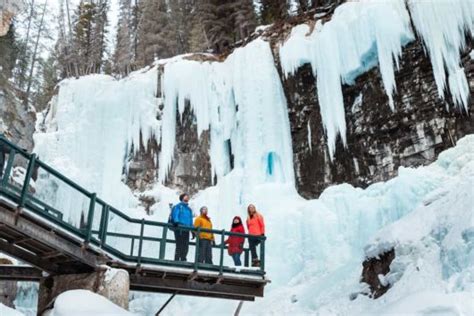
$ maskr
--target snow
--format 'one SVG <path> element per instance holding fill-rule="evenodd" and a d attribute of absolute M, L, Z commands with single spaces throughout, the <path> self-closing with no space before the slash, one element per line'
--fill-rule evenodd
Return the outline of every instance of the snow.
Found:
<path fill-rule="evenodd" d="M 387 307 L 381 308 L 377 311 L 377 315 L 417 315 L 421 316 L 436 315 L 471 315 L 473 311 L 473 303 L 474 295 L 467 293 L 458 293 L 446 294 L 433 291 L 423 291 L 390 304 Z"/>
<path fill-rule="evenodd" d="M 344 3 L 337 8 L 331 20 L 323 25 L 321 20 L 317 20 L 314 30 L 303 24 L 294 27 L 288 39 L 280 46 L 280 62 L 286 76 L 293 75 L 303 64 L 310 64 L 316 77 L 318 97 L 323 123 L 326 132 L 330 159 L 334 156 L 336 139 L 339 135 L 346 146 L 346 126 L 341 84 L 352 84 L 357 76 L 378 65 L 391 109 L 394 110 L 393 95 L 396 91 L 395 72 L 398 68 L 403 46 L 415 39 L 410 24 L 410 16 L 404 1 L 400 0 L 380 1 L 364 1 Z M 466 36 L 473 35 L 474 15 L 474 7 L 470 1 L 459 0 L 446 2 L 440 1 L 409 0 L 408 5 L 415 30 L 421 36 L 431 60 L 440 97 L 444 97 L 446 80 L 455 105 L 467 111 L 468 103 L 469 89 L 464 71 L 460 64 L 460 51 L 464 48 Z M 445 67 L 448 73 L 448 80 L 445 75 Z"/>
<path fill-rule="evenodd" d="M 54 308 L 45 312 L 44 316 L 82 316 L 86 315 L 103 316 L 131 316 L 135 315 L 114 304 L 108 300 L 106 298 L 92 292 L 85 290 L 72 290 L 60 294 L 56 299 L 54 303 Z"/>
<path fill-rule="evenodd" d="M 14 309 L 10 308 L 6 306 L 1 303 L 0 304 L 0 315 L 3 316 L 23 316 L 23 314 L 19 312 Z"/>

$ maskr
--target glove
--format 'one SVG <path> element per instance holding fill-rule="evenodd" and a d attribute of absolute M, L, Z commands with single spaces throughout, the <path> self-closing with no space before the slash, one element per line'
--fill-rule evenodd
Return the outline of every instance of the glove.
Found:
<path fill-rule="evenodd" d="M 214 240 L 211 241 L 211 246 L 216 246 L 216 244 Z"/>

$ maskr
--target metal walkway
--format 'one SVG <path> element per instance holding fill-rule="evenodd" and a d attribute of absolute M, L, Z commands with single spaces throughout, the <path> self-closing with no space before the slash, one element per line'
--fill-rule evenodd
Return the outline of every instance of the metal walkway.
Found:
<path fill-rule="evenodd" d="M 177 228 L 193 231 L 197 236 L 201 232 L 211 232 L 215 235 L 218 246 L 214 246 L 213 251 L 218 263 L 213 265 L 198 262 L 199 240 L 190 243 L 190 253 L 193 257 L 192 262 L 177 262 L 173 260 L 175 242 L 172 237 L 174 227 L 166 223 L 131 218 L 113 207 L 41 161 L 33 154 L 26 153 L 0 136 L 0 145 L 9 150 L 8 159 L 3 177 L 0 183 L 0 250 L 34 267 L 12 267 L 0 266 L 0 279 L 37 280 L 43 271 L 52 274 L 86 273 L 102 269 L 103 265 L 128 270 L 130 277 L 131 290 L 199 296 L 252 301 L 257 297 L 263 297 L 265 285 L 269 282 L 265 277 L 265 237 L 260 237 L 223 231 L 188 228 Z M 224 264 L 228 257 L 224 240 L 232 234 L 246 239 L 255 238 L 260 239 L 261 268 L 248 268 L 249 248 L 244 248 L 244 267 L 237 269 Z M 80 212 L 84 215 L 80 224 L 72 224 L 62 215 Z M 70 204 L 72 208 L 65 213 L 60 210 L 64 190 L 68 190 Z M 25 174 L 20 174 L 19 169 L 13 168 L 18 162 L 28 166 Z M 111 230 L 112 227 L 123 227 L 123 231 Z"/>

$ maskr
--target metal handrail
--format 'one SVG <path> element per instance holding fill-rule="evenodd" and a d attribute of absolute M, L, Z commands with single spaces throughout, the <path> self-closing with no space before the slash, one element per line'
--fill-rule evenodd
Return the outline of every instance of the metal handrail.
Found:
<path fill-rule="evenodd" d="M 16 200 L 19 207 L 27 208 L 36 214 L 73 234 L 77 237 L 83 239 L 86 244 L 92 244 L 101 248 L 122 260 L 135 262 L 138 267 L 144 263 L 148 263 L 164 265 L 186 266 L 192 268 L 196 271 L 201 268 L 207 270 L 214 270 L 221 274 L 227 271 L 244 274 L 265 274 L 265 245 L 266 237 L 232 232 L 221 230 L 180 226 L 176 226 L 168 223 L 132 218 L 104 201 L 75 182 L 40 160 L 35 154 L 31 154 L 12 143 L 0 134 L 0 146 L 6 146 L 9 150 L 9 157 L 6 168 L 0 183 L 0 195 L 5 195 Z M 77 192 L 88 198 L 90 202 L 87 215 L 87 220 L 84 228 L 78 228 L 63 219 L 62 213 L 30 193 L 30 183 L 35 169 L 41 169 L 52 175 Z M 260 240 L 261 265 L 259 270 L 245 270 L 233 271 L 231 267 L 224 266 L 224 250 L 228 248 L 224 243 L 226 236 L 232 236 L 241 237 L 247 240 L 251 238 Z M 177 262 L 165 259 L 166 245 L 176 241 L 167 238 L 168 232 L 170 231 L 182 230 L 195 233 L 197 237 L 196 242 L 190 242 L 190 246 L 195 246 L 195 254 L 194 262 Z M 198 263 L 199 237 L 202 232 L 221 236 L 220 244 L 212 247 L 219 249 L 219 265 L 214 265 Z M 14 156 L 18 154 L 28 161 L 28 167 L 21 188 L 16 187 L 8 182 L 13 166 Z M 124 220 L 128 223 L 140 225 L 140 235 L 124 234 L 110 231 L 108 225 L 111 214 Z M 124 238 L 131 238 L 131 248 L 130 255 L 125 254 L 107 242 L 107 237 Z M 159 243 L 159 258 L 144 257 L 143 252 L 143 241 L 153 241 Z M 162 237 L 152 237 L 144 235 L 146 226 L 158 227 L 162 228 Z M 95 215 L 100 213 L 99 230 L 93 228 Z M 245 258 L 245 265 L 248 266 L 248 260 L 249 248 L 244 248 Z M 133 255 L 136 244 L 138 247 L 138 256 Z"/>

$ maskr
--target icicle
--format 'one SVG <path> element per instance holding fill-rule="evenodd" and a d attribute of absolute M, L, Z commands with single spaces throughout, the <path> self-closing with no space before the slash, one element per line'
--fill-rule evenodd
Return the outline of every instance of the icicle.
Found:
<path fill-rule="evenodd" d="M 176 123 L 174 118 L 177 110 L 181 113 L 184 109 L 184 101 L 189 100 L 197 121 L 198 132 L 209 129 L 211 137 L 210 154 L 213 175 L 220 179 L 230 171 L 229 155 L 226 145 L 229 140 L 232 144 L 236 167 L 243 169 L 246 181 L 250 183 L 261 183 L 267 181 L 267 156 L 272 153 L 272 181 L 294 183 L 292 152 L 292 146 L 286 100 L 278 73 L 275 67 L 272 53 L 268 42 L 258 39 L 235 51 L 222 63 L 214 63 L 185 60 L 177 60 L 165 65 L 163 88 L 165 103 L 162 132 L 162 150 L 160 158 L 160 168 L 159 181 L 164 181 L 171 165 L 175 146 L 175 136 Z"/>
<path fill-rule="evenodd" d="M 448 75 L 448 86 L 451 93 L 454 104 L 459 108 L 468 111 L 468 105 L 469 89 L 466 77 L 463 68 L 460 67 L 460 51 L 465 47 L 465 37 L 469 32 L 473 37 L 474 33 L 473 27 L 474 23 L 474 2 L 462 0 L 453 0 L 448 2 L 438 1 L 409 0 L 409 6 L 414 25 L 417 31 L 421 36 L 430 58 L 438 91 L 439 97 L 444 98 L 446 87 L 446 70 Z"/>
<path fill-rule="evenodd" d="M 331 20 L 323 25 L 318 21 L 312 34 L 308 35 L 309 27 L 305 26 L 298 26 L 293 29 L 290 37 L 280 48 L 280 58 L 285 75 L 294 74 L 297 68 L 306 63 L 311 63 L 317 82 L 318 99 L 321 111 L 322 121 L 326 133 L 330 158 L 333 159 L 337 137 L 340 136 L 344 146 L 346 146 L 346 129 L 345 114 L 341 87 L 342 83 L 352 84 L 357 76 L 378 64 L 380 68 L 383 84 L 389 99 L 389 105 L 394 111 L 393 96 L 395 89 L 395 81 L 394 68 L 398 66 L 398 59 L 401 54 L 402 46 L 414 38 L 410 28 L 409 16 L 402 0 L 395 0 L 390 2 L 372 2 L 368 1 L 363 3 L 352 2 L 341 5 L 336 10 Z"/>

